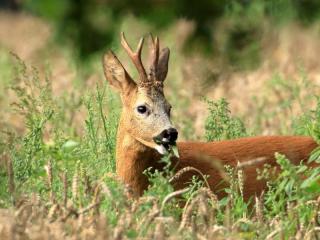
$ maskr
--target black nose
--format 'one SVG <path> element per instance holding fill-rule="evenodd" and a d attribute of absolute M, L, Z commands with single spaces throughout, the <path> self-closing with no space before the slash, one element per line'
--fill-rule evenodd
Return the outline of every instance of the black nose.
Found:
<path fill-rule="evenodd" d="M 170 128 L 162 131 L 158 136 L 154 137 L 154 141 L 159 144 L 164 143 L 168 143 L 172 144 L 175 143 L 178 137 L 178 131 L 174 128 Z"/>

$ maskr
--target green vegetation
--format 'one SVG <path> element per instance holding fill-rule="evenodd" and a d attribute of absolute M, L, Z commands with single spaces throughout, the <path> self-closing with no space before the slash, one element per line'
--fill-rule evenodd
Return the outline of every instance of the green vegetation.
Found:
<path fill-rule="evenodd" d="M 171 184 L 187 171 L 198 171 L 190 167 L 178 172 L 170 171 L 170 156 L 162 157 L 167 166 L 161 173 L 148 168 L 145 172 L 152 184 L 140 199 L 128 199 L 129 190 L 118 181 L 115 172 L 115 146 L 117 127 L 121 104 L 118 96 L 103 79 L 101 59 L 104 50 L 112 48 L 122 61 L 126 59 L 119 47 L 119 31 L 126 31 L 132 43 L 140 36 L 150 31 L 161 35 L 161 44 L 166 42 L 172 51 L 168 78 L 165 83 L 166 96 L 173 107 L 172 117 L 182 139 L 212 141 L 267 134 L 308 135 L 320 143 L 320 103 L 318 83 L 309 78 L 303 63 L 285 60 L 285 71 L 281 72 L 266 60 L 273 57 L 265 53 L 273 38 L 263 39 L 274 31 L 280 31 L 295 24 L 304 29 L 315 26 L 318 41 L 320 3 L 315 0 L 306 1 L 272 0 L 245 1 L 241 0 L 203 1 L 145 1 L 120 1 L 116 0 L 84 1 L 73 1 L 25 0 L 21 6 L 24 11 L 37 15 L 49 22 L 55 35 L 43 48 L 26 60 L 8 52 L 6 46 L 0 46 L 0 220 L 12 228 L 8 233 L 0 227 L 0 238 L 7 239 L 86 239 L 90 238 L 105 239 L 163 239 L 167 238 L 180 239 L 318 239 L 320 220 L 318 215 L 320 204 L 319 192 L 320 167 L 309 168 L 305 162 L 296 166 L 291 164 L 287 156 L 276 153 L 276 159 L 280 172 L 268 165 L 259 170 L 259 177 L 268 182 L 266 191 L 260 196 L 255 196 L 246 201 L 243 197 L 245 175 L 240 167 L 221 166 L 227 186 L 224 190 L 227 197 L 220 199 L 206 187 L 207 176 L 194 177 L 187 188 L 175 191 Z M 267 71 L 270 77 L 258 88 L 252 88 L 255 96 L 242 104 L 248 109 L 243 115 L 241 108 L 234 112 L 228 98 L 210 100 L 210 91 L 203 91 L 203 84 L 211 90 L 223 81 L 229 81 L 228 74 L 249 74 L 235 77 L 238 81 L 261 67 L 262 63 L 271 65 L 252 77 L 258 83 Z M 196 109 L 201 102 L 208 109 L 206 119 L 202 119 L 203 135 L 194 132 L 199 129 L 191 112 L 202 113 L 202 109 Z M 316 148 L 310 157 L 309 163 L 320 163 L 320 149 Z M 136 76 L 131 65 L 123 61 L 132 75 Z M 242 92 L 251 82 L 245 82 L 237 91 Z M 225 73 L 215 72 L 210 68 L 216 68 Z M 231 78 L 228 91 L 235 82 Z M 309 69 L 318 68 L 314 62 Z M 296 46 L 292 51 L 306 46 Z M 203 102 L 196 98 L 201 95 Z M 289 68 L 295 68 L 294 74 Z"/>
<path fill-rule="evenodd" d="M 209 115 L 206 120 L 205 128 L 206 132 L 206 141 L 215 141 L 231 139 L 247 136 L 246 130 L 244 125 L 239 118 L 234 117 L 230 116 L 231 114 L 228 106 L 228 102 L 223 98 L 216 102 L 208 100 L 205 101 L 208 105 Z"/>
<path fill-rule="evenodd" d="M 194 178 L 189 187 L 175 192 L 169 183 L 182 174 L 169 171 L 169 156 L 162 158 L 168 165 L 162 172 L 145 170 L 152 184 L 141 199 L 136 201 L 126 197 L 127 191 L 114 177 L 114 160 L 115 138 L 120 105 L 119 100 L 110 90 L 106 84 L 102 84 L 78 99 L 70 100 L 67 96 L 55 98 L 52 93 L 50 75 L 41 80 L 36 69 L 27 67 L 24 62 L 16 58 L 14 77 L 23 85 L 12 87 L 19 99 L 13 106 L 19 114 L 23 115 L 26 131 L 22 134 L 6 131 L 2 132 L 1 139 L 5 139 L 1 151 L 7 165 L 7 170 L 1 172 L 1 201 L 1 207 L 16 206 L 20 215 L 27 214 L 25 204 L 20 203 L 22 197 L 27 199 L 28 204 L 32 204 L 33 220 L 46 225 L 62 223 L 77 224 L 78 231 L 61 227 L 57 233 L 49 233 L 58 238 L 63 235 L 83 237 L 87 236 L 85 230 L 92 220 L 96 219 L 97 224 L 90 236 L 108 236 L 118 239 L 124 237 L 130 239 L 140 237 L 158 238 L 168 236 L 187 239 L 200 238 L 210 238 L 214 236 L 251 239 L 264 239 L 271 236 L 288 238 L 299 234 L 314 235 L 318 224 L 317 216 L 319 187 L 320 167 L 310 168 L 303 164 L 294 167 L 284 155 L 276 154 L 277 162 L 282 171 L 276 175 L 272 168 L 266 166 L 259 176 L 268 180 L 268 188 L 264 195 L 257 196 L 246 203 L 243 198 L 243 173 L 240 167 L 235 169 L 225 165 L 225 172 L 228 177 L 229 187 L 224 190 L 228 196 L 218 200 L 214 193 L 207 189 L 205 178 L 201 179 Z M 231 139 L 247 135 L 247 131 L 239 118 L 231 116 L 226 99 L 215 102 L 206 99 L 209 110 L 206 125 L 206 140 Z M 295 124 L 297 133 L 315 136 L 318 140 L 319 132 L 319 103 L 315 110 L 307 112 Z M 87 111 L 83 135 L 77 135 L 70 125 L 72 118 L 70 111 L 77 111 L 82 105 Z M 309 160 L 319 162 L 320 151 L 316 149 Z M 29 218 L 22 217 L 19 224 L 24 224 L 23 233 L 27 229 Z M 181 200 L 187 203 L 184 207 L 180 207 Z M 193 171 L 193 169 L 184 169 L 184 171 Z M 14 232 L 16 237 L 21 233 Z M 104 220 L 100 218 L 100 214 L 104 216 Z M 291 101 L 299 100 L 292 97 Z M 44 234 L 40 229 L 38 234 Z"/>

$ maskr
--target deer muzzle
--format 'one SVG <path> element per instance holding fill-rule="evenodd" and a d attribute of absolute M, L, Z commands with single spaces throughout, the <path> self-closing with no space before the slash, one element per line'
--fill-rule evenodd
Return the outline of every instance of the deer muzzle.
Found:
<path fill-rule="evenodd" d="M 178 131 L 174 128 L 170 128 L 163 130 L 161 133 L 153 138 L 154 142 L 158 144 L 158 145 L 162 145 L 166 147 L 166 148 L 170 146 L 168 145 L 174 145 L 178 137 Z"/>

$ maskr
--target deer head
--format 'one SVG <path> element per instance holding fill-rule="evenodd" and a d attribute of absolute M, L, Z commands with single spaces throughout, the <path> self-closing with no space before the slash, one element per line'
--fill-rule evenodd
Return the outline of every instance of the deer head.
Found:
<path fill-rule="evenodd" d="M 121 35 L 121 44 L 133 62 L 139 74 L 139 81 L 134 81 L 112 51 L 107 52 L 103 58 L 104 73 L 106 78 L 109 82 L 120 94 L 123 106 L 121 118 L 121 127 L 135 139 L 144 145 L 155 149 L 161 154 L 166 153 L 170 146 L 175 144 L 178 134 L 177 130 L 173 127 L 170 118 L 170 113 L 171 107 L 164 95 L 163 90 L 163 83 L 167 75 L 168 69 L 169 53 L 169 49 L 165 48 L 159 51 L 159 39 L 151 37 L 151 58 L 152 60 L 149 72 L 147 73 L 142 63 L 141 55 L 144 39 L 141 38 L 135 53 L 131 48 L 127 42 L 123 32 Z"/>

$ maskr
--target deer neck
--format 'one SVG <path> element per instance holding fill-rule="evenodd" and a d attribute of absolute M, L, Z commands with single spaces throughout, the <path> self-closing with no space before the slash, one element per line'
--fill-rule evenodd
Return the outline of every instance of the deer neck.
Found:
<path fill-rule="evenodd" d="M 147 177 L 143 174 L 144 170 L 150 167 L 157 168 L 156 163 L 157 164 L 160 157 L 155 150 L 151 148 L 146 146 L 139 141 L 134 138 L 126 129 L 124 125 L 123 117 L 124 115 L 122 114 L 119 124 L 118 128 L 116 150 L 116 171 L 118 176 L 129 188 L 132 192 L 134 196 L 139 196 L 143 194 L 143 191 L 147 189 L 149 183 Z"/>

